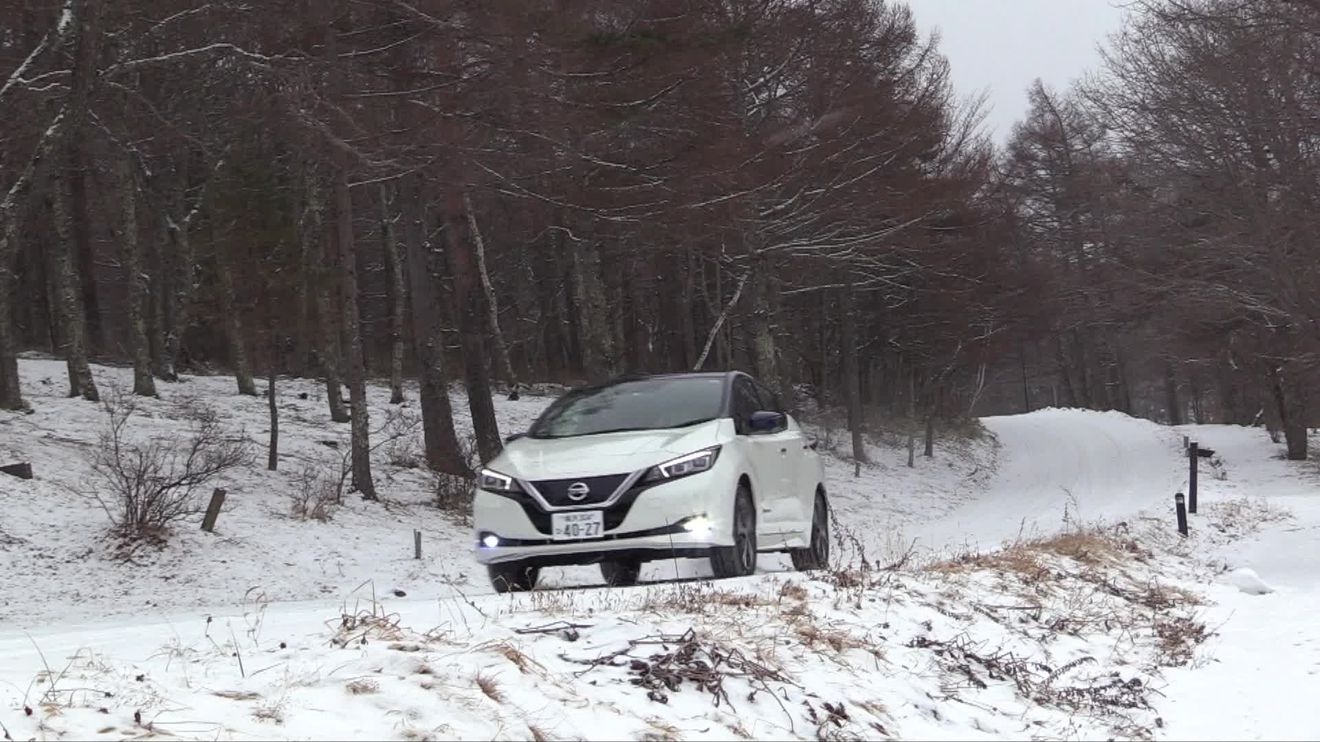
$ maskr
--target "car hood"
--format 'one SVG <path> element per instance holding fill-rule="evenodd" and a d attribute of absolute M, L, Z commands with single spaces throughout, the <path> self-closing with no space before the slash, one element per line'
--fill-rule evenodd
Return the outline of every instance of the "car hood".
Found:
<path fill-rule="evenodd" d="M 520 438 L 508 444 L 500 455 L 488 464 L 489 468 L 519 479 L 534 481 L 538 480 L 629 473 L 658 464 L 673 458 L 709 447 L 719 442 L 720 419 L 687 428 L 623 432 L 555 439 Z"/>

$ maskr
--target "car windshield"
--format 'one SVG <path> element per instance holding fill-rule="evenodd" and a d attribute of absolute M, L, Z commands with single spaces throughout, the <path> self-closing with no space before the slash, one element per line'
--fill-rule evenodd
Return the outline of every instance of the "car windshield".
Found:
<path fill-rule="evenodd" d="M 662 429 L 688 426 L 711 420 L 718 416 L 721 408 L 724 380 L 720 377 L 662 377 L 625 381 L 598 387 L 590 387 L 571 391 L 547 408 L 531 427 L 529 436 L 535 438 L 558 438 L 625 431 Z"/>

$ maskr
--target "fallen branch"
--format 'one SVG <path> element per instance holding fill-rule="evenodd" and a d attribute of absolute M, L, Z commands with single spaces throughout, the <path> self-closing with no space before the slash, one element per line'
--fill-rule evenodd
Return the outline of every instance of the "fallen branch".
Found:
<path fill-rule="evenodd" d="M 694 365 L 693 370 L 698 371 L 703 367 L 715 340 L 731 309 L 737 302 L 750 275 L 750 270 L 740 278 L 733 296 L 720 314 L 710 332 L 702 352 Z"/>

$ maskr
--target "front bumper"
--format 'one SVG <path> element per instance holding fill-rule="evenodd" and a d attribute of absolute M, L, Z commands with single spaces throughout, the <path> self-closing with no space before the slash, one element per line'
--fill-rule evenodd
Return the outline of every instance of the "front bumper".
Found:
<path fill-rule="evenodd" d="M 669 558 L 695 558 L 709 556 L 710 550 L 718 546 L 707 536 L 699 536 L 687 533 L 669 535 L 568 542 L 555 542 L 533 546 L 497 546 L 492 548 L 479 544 L 476 548 L 477 561 L 484 564 L 518 561 L 530 562 L 540 566 L 588 565 L 610 560 L 627 560 L 648 561 Z"/>
<path fill-rule="evenodd" d="M 499 495 L 479 490 L 474 494 L 475 554 L 477 561 L 487 564 L 525 560 L 541 564 L 591 564 L 607 559 L 654 559 L 704 556 L 714 547 L 733 545 L 730 519 L 736 481 L 718 464 L 710 471 L 664 483 L 634 487 L 608 507 L 585 507 L 574 510 L 603 510 L 605 531 L 601 538 L 572 541 L 551 540 L 551 516 L 530 497 Z M 705 527 L 692 531 L 686 526 L 698 517 L 705 517 Z M 498 545 L 491 547 L 482 542 L 490 534 L 499 539 Z"/>

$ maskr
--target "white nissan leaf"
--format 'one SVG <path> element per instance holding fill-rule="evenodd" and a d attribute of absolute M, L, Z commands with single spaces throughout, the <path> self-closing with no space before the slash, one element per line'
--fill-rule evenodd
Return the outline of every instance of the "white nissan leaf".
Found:
<path fill-rule="evenodd" d="M 744 373 L 732 372 L 632 377 L 572 390 L 549 406 L 524 435 L 511 436 L 505 450 L 480 471 L 474 495 L 475 551 L 498 592 L 532 589 L 543 566 L 599 564 L 607 585 L 635 585 L 643 562 L 674 557 L 708 557 L 716 577 L 746 576 L 754 571 L 758 552 L 788 552 L 797 569 L 817 569 L 827 566 L 830 533 L 823 464 L 813 442 L 780 406 L 776 395 Z"/>

